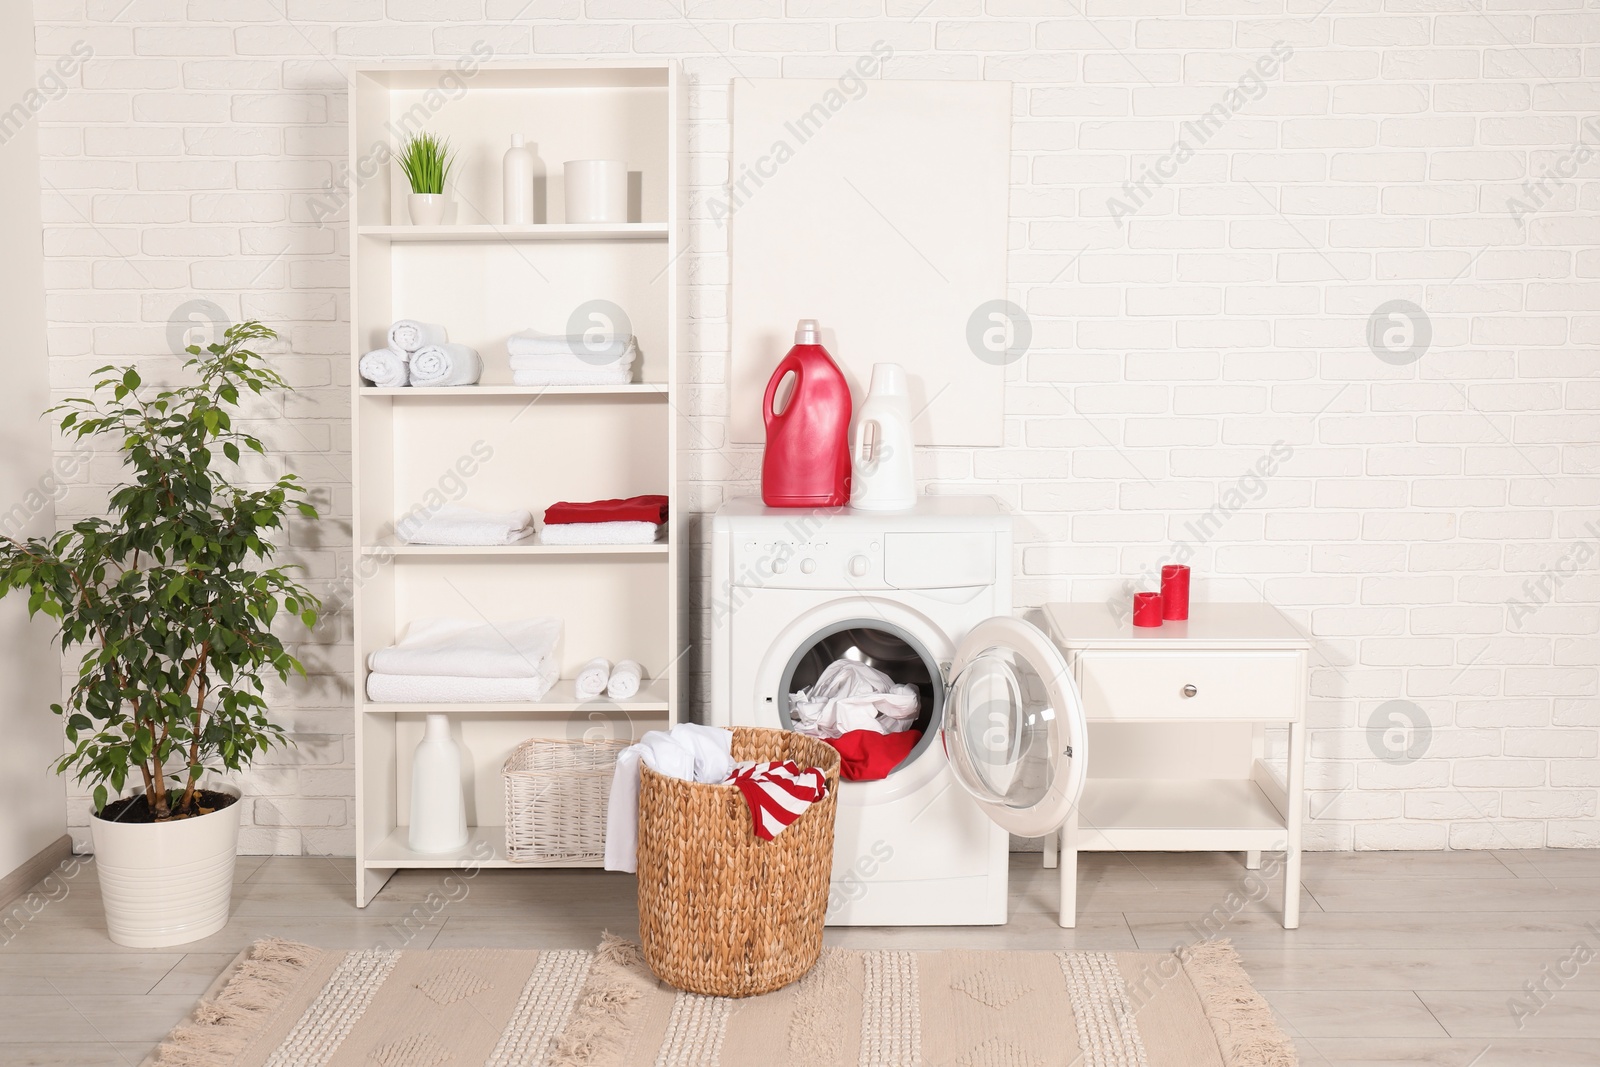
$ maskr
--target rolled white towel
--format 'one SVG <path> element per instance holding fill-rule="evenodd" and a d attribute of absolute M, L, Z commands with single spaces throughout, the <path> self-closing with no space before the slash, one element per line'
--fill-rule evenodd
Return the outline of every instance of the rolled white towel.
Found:
<path fill-rule="evenodd" d="M 545 524 L 540 534 L 541 543 L 549 545 L 616 545 L 649 544 L 656 542 L 659 529 L 659 524 L 641 521 L 632 522 L 613 522 L 556 524 Z"/>
<path fill-rule="evenodd" d="M 383 348 L 364 354 L 359 361 L 359 371 L 362 378 L 375 387 L 384 388 L 402 387 L 408 385 L 408 362 L 406 354 L 390 348 Z"/>
<path fill-rule="evenodd" d="M 638 693 L 643 677 L 643 668 L 637 661 L 624 660 L 618 662 L 611 672 L 606 689 L 606 695 L 614 700 L 625 700 L 633 697 Z"/>
<path fill-rule="evenodd" d="M 610 661 L 598 656 L 584 665 L 579 671 L 575 680 L 576 695 L 580 699 L 586 700 L 598 697 L 606 691 L 612 671 Z"/>
<path fill-rule="evenodd" d="M 448 339 L 444 326 L 407 319 L 397 321 L 391 326 L 388 337 L 389 346 L 397 351 L 407 354 L 413 353 L 430 344 L 444 344 Z"/>
<path fill-rule="evenodd" d="M 513 384 L 523 386 L 565 386 L 629 384 L 633 378 L 633 366 L 616 365 L 595 367 L 576 365 L 569 369 L 540 369 L 536 370 L 514 369 L 512 374 Z"/>
<path fill-rule="evenodd" d="M 395 529 L 397 539 L 408 544 L 463 545 L 501 545 L 512 544 L 529 536 L 533 531 L 533 516 L 527 511 L 492 513 L 454 504 L 446 504 L 430 511 L 420 507 L 396 520 Z"/>
<path fill-rule="evenodd" d="M 496 678 L 430 675 L 400 675 L 372 672 L 367 677 L 367 699 L 377 703 L 497 703 L 536 702 L 543 699 L 555 681 L 555 671 L 553 665 L 544 675 L 528 678 Z"/>
<path fill-rule="evenodd" d="M 428 345 L 413 353 L 410 362 L 410 384 L 414 387 L 441 387 L 474 385 L 481 379 L 483 368 L 480 353 L 466 345 L 450 343 Z"/>

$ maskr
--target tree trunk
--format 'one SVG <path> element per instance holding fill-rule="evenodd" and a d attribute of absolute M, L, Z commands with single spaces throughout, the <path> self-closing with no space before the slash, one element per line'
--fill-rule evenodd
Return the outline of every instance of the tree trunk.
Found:
<path fill-rule="evenodd" d="M 154 816 L 158 821 L 170 817 L 169 793 L 165 783 L 165 776 L 163 762 L 160 758 L 159 741 L 156 748 L 152 753 L 150 758 L 154 768 L 155 786 L 155 800 L 152 806 Z"/>
<path fill-rule="evenodd" d="M 188 773 L 186 777 L 185 789 L 179 804 L 179 812 L 185 812 L 193 810 L 198 779 L 193 773 L 194 768 L 199 765 L 199 750 L 201 734 L 203 727 L 203 707 L 196 711 L 194 726 L 194 737 L 190 746 L 187 764 Z M 204 689 L 201 693 L 201 703 L 204 698 Z"/>
<path fill-rule="evenodd" d="M 204 706 L 209 690 L 205 667 L 209 653 L 210 642 L 205 642 L 190 677 L 197 685 L 193 734 L 188 755 L 186 783 L 179 806 L 179 812 L 189 812 L 193 808 L 198 779 L 193 772 L 200 763 L 199 753 L 204 723 Z"/>

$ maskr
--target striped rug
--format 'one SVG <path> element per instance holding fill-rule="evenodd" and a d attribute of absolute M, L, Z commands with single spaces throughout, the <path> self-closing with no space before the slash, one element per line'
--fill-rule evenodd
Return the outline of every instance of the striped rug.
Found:
<path fill-rule="evenodd" d="M 514 950 L 326 951 L 284 941 L 260 941 L 246 951 L 146 1063 L 155 1067 L 752 1067 L 788 1061 L 818 1067 L 1295 1067 L 1296 1055 L 1226 942 L 1203 942 L 1171 954 L 1073 952 L 857 951 L 830 949 L 803 980 L 768 996 L 734 1000 L 678 992 L 656 981 L 631 943 L 608 937 L 595 952 Z"/>

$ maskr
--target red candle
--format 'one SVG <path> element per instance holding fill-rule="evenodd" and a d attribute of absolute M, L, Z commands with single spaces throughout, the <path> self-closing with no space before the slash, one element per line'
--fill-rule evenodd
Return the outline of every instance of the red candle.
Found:
<path fill-rule="evenodd" d="M 1164 565 L 1161 572 L 1161 595 L 1163 619 L 1176 621 L 1187 620 L 1189 613 L 1190 567 L 1183 565 Z"/>
<path fill-rule="evenodd" d="M 1163 618 L 1162 599 L 1161 593 L 1151 592 L 1139 592 L 1134 594 L 1133 603 L 1133 625 L 1139 627 L 1161 627 Z"/>

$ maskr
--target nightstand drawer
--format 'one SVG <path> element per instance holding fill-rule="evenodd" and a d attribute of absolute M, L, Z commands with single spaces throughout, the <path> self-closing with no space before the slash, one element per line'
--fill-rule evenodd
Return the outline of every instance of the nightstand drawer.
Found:
<path fill-rule="evenodd" d="M 1092 720 L 1178 720 L 1289 721 L 1297 719 L 1302 681 L 1298 652 L 1227 652 L 1087 651 L 1078 656 L 1078 675 L 1086 716 Z"/>

